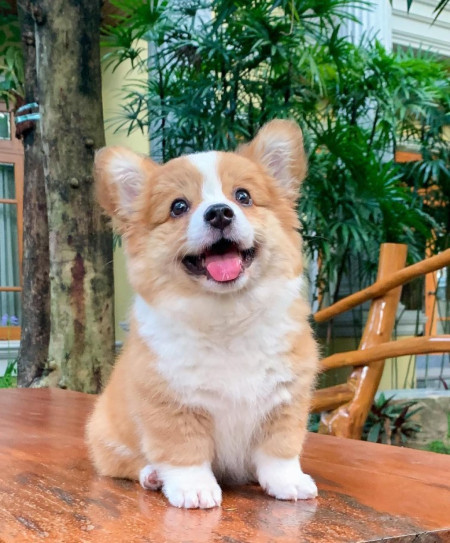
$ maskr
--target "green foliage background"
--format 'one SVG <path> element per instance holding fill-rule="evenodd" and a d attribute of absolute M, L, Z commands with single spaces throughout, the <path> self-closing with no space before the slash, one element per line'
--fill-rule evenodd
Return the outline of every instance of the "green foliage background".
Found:
<path fill-rule="evenodd" d="M 299 211 L 306 248 L 312 258 L 321 257 L 321 267 L 317 282 L 325 293 L 324 300 L 337 298 L 342 277 L 356 257 L 362 277 L 372 278 L 377 261 L 379 244 L 383 242 L 408 242 L 410 259 L 422 259 L 433 229 L 437 238 L 435 251 L 448 244 L 448 213 L 430 204 L 432 200 L 449 204 L 449 148 L 443 132 L 450 123 L 449 65 L 430 53 L 400 50 L 389 53 L 371 36 L 366 36 L 363 43 L 354 45 L 345 35 L 343 23 L 352 17 L 346 9 L 356 4 L 370 10 L 369 3 L 345 0 L 271 1 L 214 0 L 196 1 L 155 0 L 145 5 L 137 0 L 112 0 L 124 15 L 117 15 L 117 24 L 105 28 L 105 44 L 111 48 L 104 60 L 114 67 L 126 60 L 149 75 L 144 82 L 129 79 L 124 86 L 121 114 L 116 118 L 117 128 L 150 130 L 154 155 L 161 160 L 167 160 L 182 153 L 210 149 L 233 150 L 240 142 L 250 139 L 264 123 L 273 118 L 295 118 L 303 128 L 309 155 L 309 174 L 302 188 Z M 394 156 L 399 145 L 414 143 L 424 160 L 411 164 L 395 164 Z M 137 37 L 149 42 L 150 56 L 135 47 Z M 423 190 L 435 187 L 425 199 Z"/>
<path fill-rule="evenodd" d="M 15 103 L 16 99 L 24 95 L 24 74 L 23 55 L 20 43 L 20 32 L 17 15 L 12 13 L 11 7 L 6 0 L 0 0 L 0 97 L 0 101 L 5 102 L 8 106 Z"/>
<path fill-rule="evenodd" d="M 374 277 L 380 242 L 408 242 L 410 260 L 423 258 L 425 247 L 434 234 L 433 250 L 437 251 L 449 245 L 450 220 L 448 210 L 450 195 L 449 148 L 444 132 L 450 133 L 450 96 L 449 63 L 427 52 L 400 49 L 388 54 L 373 36 L 366 36 L 361 44 L 353 44 L 345 34 L 345 22 L 352 19 L 348 8 L 356 5 L 370 10 L 370 2 L 345 0 L 246 0 L 109 0 L 120 11 L 112 24 L 104 26 L 105 63 L 115 67 L 126 60 L 148 77 L 135 80 L 132 75 L 124 82 L 120 113 L 114 121 L 118 129 L 150 131 L 153 155 L 163 161 L 185 152 L 213 149 L 231 150 L 254 135 L 263 124 L 273 118 L 295 118 L 303 128 L 309 157 L 309 174 L 303 186 L 298 210 L 307 253 L 314 260 L 320 257 L 321 269 L 315 281 L 325 303 L 338 298 L 343 274 L 352 274 L 357 261 L 357 289 Z M 0 28 L 0 100 L 13 100 L 23 94 L 23 66 L 17 21 L 5 0 L 0 0 L 0 12 L 7 25 Z M 404 144 L 413 144 L 423 158 L 419 163 L 395 164 L 395 152 Z"/>

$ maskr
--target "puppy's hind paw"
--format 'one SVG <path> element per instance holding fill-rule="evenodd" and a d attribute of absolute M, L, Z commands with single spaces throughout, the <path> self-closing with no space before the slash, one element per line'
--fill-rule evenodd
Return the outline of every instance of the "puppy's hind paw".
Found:
<path fill-rule="evenodd" d="M 155 468 L 151 465 L 147 465 L 140 470 L 139 481 L 142 487 L 147 490 L 159 490 L 162 486 L 162 481 L 158 478 L 158 474 Z"/>

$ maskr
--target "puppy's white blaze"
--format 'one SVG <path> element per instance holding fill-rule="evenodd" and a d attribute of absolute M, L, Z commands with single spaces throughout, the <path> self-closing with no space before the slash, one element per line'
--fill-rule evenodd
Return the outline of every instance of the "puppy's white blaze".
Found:
<path fill-rule="evenodd" d="M 187 237 L 188 239 L 188 250 L 195 251 L 202 247 L 213 244 L 220 239 L 221 235 L 218 230 L 214 231 L 204 222 L 204 214 L 207 208 L 211 205 L 219 203 L 224 203 L 231 207 L 235 215 L 235 219 L 226 236 L 240 244 L 247 249 L 254 245 L 254 229 L 239 206 L 225 195 L 218 171 L 218 163 L 220 155 L 214 151 L 201 153 L 191 154 L 186 157 L 191 163 L 195 167 L 200 171 L 203 180 L 202 191 L 202 201 L 193 214 L 189 224 Z"/>
<path fill-rule="evenodd" d="M 309 499 L 317 497 L 318 490 L 312 478 L 308 475 L 302 472 L 300 465 L 298 456 L 286 459 L 275 457 L 269 455 L 258 449 L 254 454 L 254 460 L 258 481 L 264 490 L 270 495 L 278 499 L 285 500 Z"/>
<path fill-rule="evenodd" d="M 201 465 L 187 466 L 173 466 L 169 464 L 155 464 L 158 475 L 163 484 L 163 492 L 166 496 L 171 504 L 177 507 L 186 508 L 200 508 L 204 509 L 219 506 L 222 500 L 222 495 L 221 490 L 214 476 L 209 463 L 206 462 Z"/>
<path fill-rule="evenodd" d="M 191 163 L 194 166 L 199 170 L 202 175 L 203 180 L 202 193 L 203 200 L 206 201 L 215 203 L 224 202 L 228 203 L 227 199 L 223 193 L 222 184 L 219 177 L 218 170 L 218 153 L 214 151 L 206 152 L 188 155 L 187 158 Z"/>

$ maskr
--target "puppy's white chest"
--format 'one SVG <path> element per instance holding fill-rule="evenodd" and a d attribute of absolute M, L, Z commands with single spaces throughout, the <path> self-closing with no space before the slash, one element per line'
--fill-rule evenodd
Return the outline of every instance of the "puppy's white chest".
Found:
<path fill-rule="evenodd" d="M 156 311 L 138 298 L 135 307 L 135 315 L 138 321 L 140 335 L 157 355 L 158 369 L 181 404 L 204 409 L 210 413 L 214 420 L 216 457 L 214 465 L 215 472 L 239 481 L 245 480 L 249 473 L 250 448 L 268 413 L 275 407 L 290 400 L 288 385 L 294 378 L 289 363 L 287 354 L 290 349 L 288 335 L 299 327 L 288 315 L 287 306 L 291 303 L 275 304 L 264 309 L 260 315 L 239 310 L 218 321 L 203 319 L 196 326 L 196 316 L 202 313 L 194 312 L 188 325 L 185 320 L 169 318 L 160 311 Z"/>
<path fill-rule="evenodd" d="M 210 401 L 205 406 L 213 417 L 214 423 L 215 459 L 213 463 L 214 471 L 219 478 L 224 478 L 235 482 L 244 483 L 252 476 L 253 468 L 251 463 L 253 446 L 259 435 L 266 416 L 274 407 L 290 399 L 290 395 L 285 386 L 281 382 L 271 388 L 267 396 L 255 394 L 237 401 L 224 397 L 219 401 L 214 402 Z"/>
<path fill-rule="evenodd" d="M 292 378 L 286 355 L 290 347 L 287 336 L 290 332 L 298 331 L 299 325 L 292 320 L 286 311 L 276 305 L 265 310 L 259 317 L 247 309 L 247 313 L 237 308 L 234 314 L 222 313 L 222 319 L 196 318 L 202 311 L 193 311 L 188 320 L 174 319 L 170 313 L 156 310 L 137 297 L 135 311 L 139 326 L 139 333 L 157 357 L 158 369 L 182 403 L 208 408 L 225 403 L 270 401 L 271 395 L 284 383 L 289 382 Z"/>
<path fill-rule="evenodd" d="M 213 469 L 217 477 L 243 483 L 250 478 L 252 470 L 250 463 L 252 444 L 259 432 L 266 416 L 274 407 L 291 399 L 286 386 L 293 379 L 292 372 L 286 364 L 282 340 L 272 344 L 264 334 L 252 339 L 244 335 L 238 340 L 212 344 L 208 340 L 203 343 L 180 335 L 176 341 L 170 342 L 170 349 L 165 350 L 165 356 L 160 356 L 158 363 L 159 371 L 167 380 L 171 389 L 182 404 L 204 409 L 212 415 L 214 423 L 215 458 L 213 464 Z"/>

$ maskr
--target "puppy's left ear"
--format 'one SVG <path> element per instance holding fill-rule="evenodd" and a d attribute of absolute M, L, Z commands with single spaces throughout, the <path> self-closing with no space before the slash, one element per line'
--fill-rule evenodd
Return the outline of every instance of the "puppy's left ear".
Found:
<path fill-rule="evenodd" d="M 251 142 L 239 148 L 238 153 L 264 166 L 267 172 L 276 180 L 280 187 L 284 190 L 288 197 L 295 201 L 299 198 L 299 189 L 307 170 L 307 163 L 303 143 L 303 137 L 301 129 L 294 121 L 284 120 L 273 120 L 265 125 Z"/>

